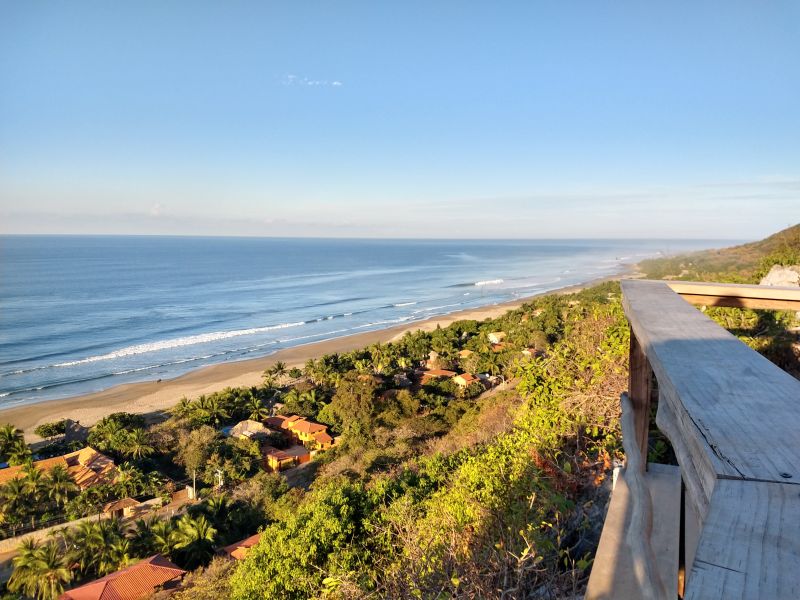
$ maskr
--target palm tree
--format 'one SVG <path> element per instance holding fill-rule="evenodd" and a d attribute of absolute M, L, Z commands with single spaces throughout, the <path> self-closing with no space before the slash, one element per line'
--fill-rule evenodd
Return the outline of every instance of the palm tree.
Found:
<path fill-rule="evenodd" d="M 274 388 L 276 385 L 276 380 L 272 373 L 268 370 L 265 370 L 262 375 L 263 380 L 263 384 L 265 388 Z"/>
<path fill-rule="evenodd" d="M 70 582 L 72 578 L 72 573 L 65 560 L 63 551 L 57 544 L 50 542 L 40 548 L 37 564 L 38 569 L 37 578 L 37 588 L 36 599 L 41 600 L 55 600 L 64 592 L 64 585 Z"/>
<path fill-rule="evenodd" d="M 370 374 L 372 371 L 372 366 L 369 360 L 365 359 L 361 359 L 355 361 L 354 365 L 355 369 L 359 374 L 364 375 Z"/>
<path fill-rule="evenodd" d="M 201 396 L 198 402 L 198 412 L 202 417 L 204 421 L 213 423 L 217 428 L 223 419 L 229 419 L 230 415 L 221 404 L 219 399 L 215 396 L 205 397 L 207 396 Z"/>
<path fill-rule="evenodd" d="M 122 436 L 127 433 L 122 424 L 118 419 L 108 417 L 103 419 L 94 426 L 90 434 L 89 442 L 96 448 L 101 451 L 114 450 L 122 440 Z"/>
<path fill-rule="evenodd" d="M 23 439 L 23 432 L 10 424 L 0 425 L 0 460 L 7 456 L 9 449 L 14 443 Z"/>
<path fill-rule="evenodd" d="M 144 486 L 144 474 L 131 463 L 126 462 L 118 466 L 116 470 L 116 476 L 114 481 L 114 485 L 118 493 L 122 496 L 135 496 Z"/>
<path fill-rule="evenodd" d="M 155 516 L 148 519 L 137 519 L 135 523 L 128 528 L 126 532 L 126 538 L 131 541 L 134 553 L 139 556 L 145 556 L 153 554 L 157 552 L 154 548 L 154 540 L 153 527 L 159 522 Z"/>
<path fill-rule="evenodd" d="M 12 560 L 14 570 L 7 584 L 8 589 L 13 592 L 23 592 L 26 596 L 40 600 L 55 600 L 64 592 L 64 585 L 71 580 L 72 574 L 66 565 L 63 553 L 58 545 L 52 542 L 42 545 L 31 539 L 22 542 L 18 549 L 17 554 Z"/>
<path fill-rule="evenodd" d="M 98 556 L 97 568 L 100 575 L 105 575 L 118 569 L 121 561 L 127 554 L 130 550 L 130 544 L 123 547 L 120 545 L 121 541 L 125 536 L 120 520 L 116 518 L 106 520 L 97 522 L 97 532 L 100 542 L 96 549 Z"/>
<path fill-rule="evenodd" d="M 260 421 L 268 417 L 270 412 L 268 408 L 264 405 L 263 400 L 252 395 L 247 401 L 246 408 L 249 412 L 248 418 L 253 420 Z"/>
<path fill-rule="evenodd" d="M 230 511 L 233 503 L 225 494 L 218 494 L 209 498 L 203 505 L 203 509 L 205 513 L 210 519 L 212 524 L 218 528 L 225 523 L 226 518 Z"/>
<path fill-rule="evenodd" d="M 131 540 L 123 537 L 114 540 L 105 550 L 107 565 L 109 572 L 118 570 L 127 567 L 135 558 L 134 548 Z"/>
<path fill-rule="evenodd" d="M 127 434 L 124 446 L 122 450 L 122 454 L 135 460 L 139 460 L 151 455 L 155 452 L 154 447 L 151 445 L 150 436 L 144 429 L 136 428 L 131 431 Z"/>
<path fill-rule="evenodd" d="M 77 564 L 79 573 L 84 576 L 96 571 L 100 558 L 100 549 L 104 542 L 103 536 L 97 521 L 82 521 L 77 526 L 66 532 L 68 543 L 67 552 L 71 563 Z"/>
<path fill-rule="evenodd" d="M 160 520 L 150 525 L 150 532 L 152 539 L 152 550 L 163 555 L 169 555 L 173 549 L 173 538 L 174 528 L 172 522 L 168 520 Z"/>
<path fill-rule="evenodd" d="M 42 498 L 46 494 L 47 480 L 47 474 L 29 462 L 23 468 L 24 477 L 23 482 L 26 490 L 33 503 L 38 504 Z"/>
<path fill-rule="evenodd" d="M 50 471 L 44 483 L 45 490 L 49 498 L 58 506 L 63 506 L 69 499 L 72 494 L 79 491 L 79 487 L 75 484 L 66 468 L 62 465 L 55 465 Z"/>
<path fill-rule="evenodd" d="M 144 476 L 143 487 L 143 491 L 154 495 L 158 495 L 164 483 L 164 479 L 161 474 L 156 471 L 149 471 Z"/>
<path fill-rule="evenodd" d="M 200 515 L 194 518 L 185 513 L 178 521 L 172 536 L 174 548 L 180 552 L 184 563 L 188 568 L 193 569 L 205 563 L 213 554 L 213 544 L 216 538 L 216 531 L 204 516 Z"/>
<path fill-rule="evenodd" d="M 25 482 L 22 478 L 17 477 L 6 483 L 0 490 L 0 513 L 2 513 L 3 521 L 12 523 L 20 521 L 25 514 L 31 507 L 27 488 Z"/>
<path fill-rule="evenodd" d="M 286 363 L 281 361 L 277 361 L 271 368 L 272 374 L 279 380 L 286 374 L 287 370 Z"/>
<path fill-rule="evenodd" d="M 194 409 L 194 403 L 185 396 L 180 399 L 176 405 L 174 405 L 170 411 L 172 414 L 180 418 L 184 418 L 190 416 Z"/>
<path fill-rule="evenodd" d="M 13 441 L 10 444 L 6 449 L 6 454 L 10 465 L 21 465 L 31 460 L 32 453 L 29 447 L 25 442 L 23 438 L 18 438 Z"/>
<path fill-rule="evenodd" d="M 315 388 L 302 393 L 300 397 L 300 400 L 309 404 L 313 407 L 316 407 L 318 401 Z"/>

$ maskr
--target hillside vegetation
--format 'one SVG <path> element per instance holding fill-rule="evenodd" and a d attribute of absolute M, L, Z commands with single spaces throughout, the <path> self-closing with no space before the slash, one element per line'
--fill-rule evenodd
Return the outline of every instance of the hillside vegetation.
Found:
<path fill-rule="evenodd" d="M 343 444 L 328 453 L 308 491 L 292 490 L 291 510 L 276 510 L 259 543 L 233 573 L 212 566 L 184 593 L 186 598 L 212 598 L 223 587 L 232 598 L 500 598 L 569 598 L 585 582 L 596 545 L 604 504 L 598 488 L 618 451 L 618 395 L 625 388 L 628 335 L 616 284 L 606 284 L 576 295 L 540 298 L 491 322 L 458 322 L 438 332 L 409 334 L 399 347 L 438 347 L 444 355 L 489 331 L 503 329 L 512 338 L 546 337 L 547 353 L 534 359 L 505 357 L 512 384 L 440 411 L 433 402 L 387 408 L 365 381 L 345 373 L 331 402 L 321 409 L 321 418 L 338 404 L 348 407 L 341 426 Z"/>
<path fill-rule="evenodd" d="M 653 279 L 673 279 L 738 283 L 758 283 L 772 265 L 800 265 L 800 223 L 774 234 L 762 240 L 728 248 L 703 251 L 664 258 L 645 260 L 638 266 L 646 277 Z"/>

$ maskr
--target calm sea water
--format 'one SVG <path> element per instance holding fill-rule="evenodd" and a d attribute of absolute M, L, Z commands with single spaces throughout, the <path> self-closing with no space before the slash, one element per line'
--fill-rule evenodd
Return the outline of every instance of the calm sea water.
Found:
<path fill-rule="evenodd" d="M 721 245 L 713 241 L 572 240 L 524 241 L 448 241 L 75 236 L 0 236 L 0 408 L 100 390 L 120 383 L 171 378 L 203 365 L 266 355 L 286 347 L 414 321 L 462 309 L 501 302 L 612 274 L 628 264 L 653 255 Z"/>

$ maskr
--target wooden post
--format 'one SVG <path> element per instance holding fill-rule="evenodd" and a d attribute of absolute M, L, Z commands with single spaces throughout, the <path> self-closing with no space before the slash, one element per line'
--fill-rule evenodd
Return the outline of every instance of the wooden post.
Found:
<path fill-rule="evenodd" d="M 630 335 L 629 378 L 628 396 L 633 407 L 636 442 L 641 451 L 642 457 L 642 471 L 646 470 L 648 451 L 648 445 L 649 423 L 653 374 L 648 360 L 643 351 L 632 329 Z"/>

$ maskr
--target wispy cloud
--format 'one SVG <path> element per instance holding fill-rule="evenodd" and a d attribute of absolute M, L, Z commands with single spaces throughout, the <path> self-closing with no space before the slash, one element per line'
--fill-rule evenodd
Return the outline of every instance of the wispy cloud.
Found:
<path fill-rule="evenodd" d="M 339 80 L 334 80 L 312 79 L 307 77 L 288 74 L 282 79 L 281 83 L 286 86 L 309 87 L 341 87 L 345 84 Z"/>

